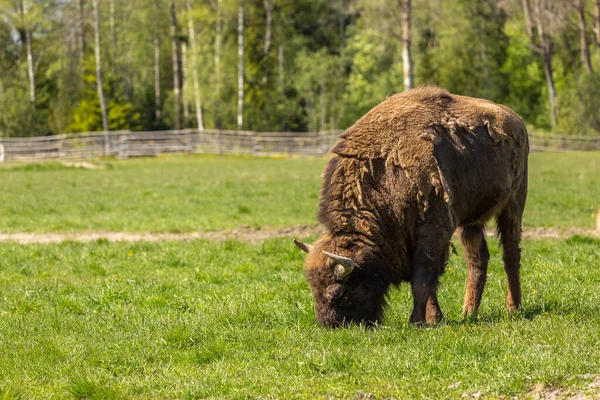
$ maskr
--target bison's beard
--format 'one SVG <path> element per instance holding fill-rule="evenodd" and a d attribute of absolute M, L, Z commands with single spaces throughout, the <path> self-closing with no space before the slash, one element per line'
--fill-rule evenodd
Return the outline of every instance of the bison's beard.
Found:
<path fill-rule="evenodd" d="M 349 291 L 338 299 L 327 302 L 317 300 L 315 304 L 316 317 L 320 324 L 328 328 L 335 328 L 344 327 L 355 324 L 369 327 L 373 327 L 380 323 L 386 303 L 385 300 L 385 293 L 377 291 L 371 291 L 352 296 L 352 291 Z M 361 291 L 366 290 L 361 287 Z"/>

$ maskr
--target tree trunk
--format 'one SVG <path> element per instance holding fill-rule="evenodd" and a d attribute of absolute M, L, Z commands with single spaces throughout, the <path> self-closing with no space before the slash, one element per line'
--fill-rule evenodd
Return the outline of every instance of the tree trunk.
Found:
<path fill-rule="evenodd" d="M 184 40 L 181 44 L 181 48 L 182 74 L 182 91 L 183 113 L 183 123 L 182 127 L 187 129 L 189 118 L 189 104 L 187 96 L 188 92 L 188 76 L 187 53 L 187 44 Z"/>
<path fill-rule="evenodd" d="M 274 6 L 274 0 L 263 0 L 264 7 L 266 16 L 265 27 L 265 31 L 263 51 L 263 57 L 266 63 L 268 59 L 268 55 L 270 51 L 271 46 L 272 34 L 272 13 Z M 266 84 L 268 81 L 268 68 L 263 68 L 264 73 L 263 78 L 263 84 Z"/>
<path fill-rule="evenodd" d="M 31 33 L 29 29 L 26 30 L 26 41 L 27 55 L 28 71 L 29 85 L 30 103 L 35 104 L 36 97 L 35 86 L 35 77 L 33 61 L 32 48 L 32 38 Z"/>
<path fill-rule="evenodd" d="M 238 38 L 238 96 L 237 119 L 237 127 L 240 131 L 243 127 L 243 116 L 244 94 L 244 6 L 242 1 L 238 8 L 238 26 L 237 30 Z"/>
<path fill-rule="evenodd" d="M 279 45 L 278 54 L 278 67 L 279 87 L 279 91 L 281 96 L 283 96 L 285 88 L 285 81 L 284 58 L 284 47 L 283 43 Z"/>
<path fill-rule="evenodd" d="M 215 43 L 214 66 L 215 70 L 214 79 L 214 98 L 213 117 L 215 126 L 218 130 L 222 128 L 221 114 L 220 110 L 221 100 L 221 65 L 222 43 L 222 27 L 223 23 L 222 18 L 222 0 L 213 0 L 213 6 L 216 12 L 215 39 Z"/>
<path fill-rule="evenodd" d="M 325 74 L 323 74 L 321 78 L 321 82 L 319 90 L 319 121 L 317 129 L 317 133 L 325 130 L 326 118 L 326 113 L 325 90 Z"/>
<path fill-rule="evenodd" d="M 154 45 L 154 81 L 155 103 L 155 117 L 157 125 L 160 125 L 162 120 L 161 92 L 160 79 L 160 43 L 158 35 L 155 30 Z"/>
<path fill-rule="evenodd" d="M 29 11 L 30 5 L 28 0 L 22 0 L 21 5 L 21 17 L 23 22 L 24 28 L 24 35 L 22 32 L 21 34 L 24 39 L 26 49 L 26 53 L 28 72 L 29 94 L 31 104 L 35 104 L 35 78 L 33 58 L 32 49 L 32 39 L 30 23 L 28 20 L 27 15 Z"/>
<path fill-rule="evenodd" d="M 192 57 L 192 76 L 194 92 L 195 106 L 197 125 L 198 132 L 202 132 L 204 128 L 202 111 L 201 96 L 198 73 L 197 46 L 196 44 L 195 31 L 193 20 L 190 13 L 191 9 L 190 0 L 186 0 L 186 4 L 188 17 L 188 26 Z"/>
<path fill-rule="evenodd" d="M 265 56 L 269 53 L 271 45 L 272 31 L 272 13 L 274 6 L 274 0 L 263 0 L 264 7 L 266 15 L 266 21 L 265 34 L 263 52 Z"/>
<path fill-rule="evenodd" d="M 116 65 L 116 61 L 118 53 L 118 46 L 116 29 L 115 12 L 115 0 L 110 0 L 110 26 L 112 46 L 112 60 Z"/>
<path fill-rule="evenodd" d="M 181 86 L 179 65 L 180 65 L 178 44 L 177 31 L 177 21 L 176 16 L 175 1 L 171 1 L 170 10 L 170 23 L 171 21 L 170 33 L 172 52 L 173 79 L 174 91 L 174 119 L 175 129 L 180 129 L 181 127 L 180 107 L 181 101 L 181 92 L 180 90 Z"/>
<path fill-rule="evenodd" d="M 79 29 L 78 36 L 78 46 L 79 58 L 80 62 L 83 62 L 85 54 L 86 40 L 86 23 L 84 7 L 85 8 L 84 0 L 77 0 L 78 16 L 78 24 Z"/>
<path fill-rule="evenodd" d="M 105 155 L 109 155 L 110 145 L 108 135 L 108 123 L 106 106 L 103 89 L 102 80 L 101 53 L 100 55 L 100 29 L 98 0 L 93 0 L 94 24 L 94 43 L 96 66 L 96 72 L 97 90 L 101 109 L 103 130 L 105 133 Z"/>
<path fill-rule="evenodd" d="M 413 85 L 412 57 L 410 48 L 411 44 L 411 0 L 397 0 L 401 2 L 402 36 L 402 40 L 403 48 L 402 53 L 403 65 L 404 87 L 404 91 L 411 89 Z"/>
<path fill-rule="evenodd" d="M 533 25 L 531 17 L 531 7 L 529 1 L 530 0 L 522 0 L 522 4 L 524 15 L 526 31 L 528 37 L 533 43 Z"/>
<path fill-rule="evenodd" d="M 594 21 L 595 39 L 598 52 L 600 53 L 600 0 L 596 0 L 595 2 L 594 13 Z"/>
<path fill-rule="evenodd" d="M 550 39 L 544 31 L 544 18 L 542 13 L 542 9 L 545 9 L 546 0 L 536 0 L 536 19 L 537 31 L 540 44 L 540 51 L 548 89 L 552 128 L 555 129 L 558 122 L 558 112 L 556 100 L 556 92 L 553 74 L 552 63 L 552 43 Z"/>
<path fill-rule="evenodd" d="M 589 48 L 588 40 L 587 36 L 585 16 L 585 5 L 584 0 L 578 0 L 577 9 L 578 18 L 578 22 L 580 41 L 580 48 L 581 60 L 587 74 L 590 74 L 592 71 Z"/>

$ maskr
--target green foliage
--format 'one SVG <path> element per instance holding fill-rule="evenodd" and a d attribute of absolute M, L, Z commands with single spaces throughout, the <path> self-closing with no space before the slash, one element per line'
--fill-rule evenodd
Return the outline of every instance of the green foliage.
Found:
<path fill-rule="evenodd" d="M 83 79 L 84 87 L 81 93 L 81 97 L 77 105 L 74 107 L 70 123 L 66 129 L 71 132 L 82 132 L 101 131 L 103 128 L 100 104 L 98 99 L 94 60 L 89 58 L 85 65 Z M 138 130 L 141 128 L 140 121 L 140 113 L 135 110 L 133 105 L 124 101 L 118 91 L 115 80 L 110 75 L 104 82 L 104 89 L 105 97 L 112 100 L 107 103 L 107 112 L 110 130 Z"/>
<path fill-rule="evenodd" d="M 47 133 L 43 130 L 48 128 L 45 124 L 46 110 L 37 110 L 35 106 L 30 102 L 28 89 L 25 87 L 14 86 L 5 89 L 4 91 L 0 91 L 0 136 L 39 136 Z"/>
<path fill-rule="evenodd" d="M 393 0 L 301 0 L 249 0 L 244 2 L 244 130 L 298 131 L 346 128 L 387 96 L 403 90 L 401 1 Z M 522 5 L 517 1 L 463 0 L 413 0 L 411 45 L 415 85 L 436 84 L 460 94 L 487 98 L 513 107 L 534 129 L 550 130 L 548 90 L 539 52 L 535 48 L 540 40 L 526 36 Z M 84 40 L 80 42 L 79 12 L 74 0 L 52 1 L 31 0 L 28 12 L 11 0 L 0 0 L 4 12 L 0 22 L 0 134 L 14 136 L 97 130 L 102 129 L 96 90 L 90 5 L 83 1 Z M 174 121 L 173 73 L 168 0 L 142 0 L 134 2 L 115 2 L 114 25 L 110 22 L 110 2 L 100 2 L 100 30 L 103 79 L 110 129 L 152 130 L 172 128 Z M 190 105 L 189 126 L 196 126 L 195 100 L 191 70 L 192 45 L 188 30 L 188 15 L 195 25 L 200 93 L 205 128 L 237 128 L 237 0 L 205 1 L 191 0 L 189 12 L 183 1 L 177 3 L 177 38 L 188 43 L 187 80 L 181 92 Z M 588 75 L 581 66 L 578 27 L 571 7 L 553 8 L 546 29 L 552 42 L 554 75 L 558 99 L 558 130 L 562 133 L 594 134 L 599 131 L 595 102 L 598 94 L 599 53 L 592 50 L 592 75 Z M 24 44 L 26 32 L 31 32 L 36 93 L 36 104 L 28 104 L 27 53 Z M 217 58 L 217 6 L 221 4 L 221 47 Z M 273 2 L 269 45 L 265 4 Z M 159 106 L 155 101 L 155 68 L 158 68 Z M 594 4 L 586 2 L 586 14 L 592 14 Z M 159 51 L 159 61 L 155 67 L 155 51 Z M 588 33 L 591 37 L 592 24 L 588 20 Z"/>
<path fill-rule="evenodd" d="M 573 82 L 562 90 L 559 99 L 559 123 L 557 129 L 561 132 L 578 135 L 600 134 L 600 114 L 598 111 L 598 100 L 600 97 L 600 73 L 594 72 L 591 74 L 582 74 Z"/>
<path fill-rule="evenodd" d="M 507 82 L 508 94 L 504 101 L 528 122 L 533 125 L 544 129 L 550 129 L 550 122 L 548 102 L 548 96 L 545 84 L 545 78 L 542 66 L 537 54 L 532 50 L 524 31 L 523 23 L 518 21 L 510 21 L 506 26 L 506 32 L 510 40 L 507 50 L 507 57 L 501 71 L 508 77 Z"/>

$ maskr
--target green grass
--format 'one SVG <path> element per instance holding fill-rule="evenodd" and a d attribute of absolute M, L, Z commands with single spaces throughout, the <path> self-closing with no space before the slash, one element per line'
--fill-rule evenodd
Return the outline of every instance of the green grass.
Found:
<path fill-rule="evenodd" d="M 509 318 L 504 309 L 505 281 L 495 240 L 491 242 L 492 261 L 479 321 L 464 323 L 460 316 L 466 269 L 461 256 L 452 255 L 440 289 L 440 302 L 448 321 L 437 328 L 417 329 L 407 323 L 412 304 L 407 284 L 392 292 L 384 326 L 371 331 L 357 327 L 333 331 L 320 328 L 315 321 L 312 296 L 302 273 L 303 254 L 286 239 L 275 239 L 253 245 L 236 242 L 214 243 L 204 241 L 152 243 L 69 242 L 57 245 L 34 245 L 0 244 L 0 398 L 82 398 L 93 399 L 150 398 L 361 398 L 372 394 L 380 398 L 460 398 L 461 394 L 481 391 L 487 398 L 523 396 L 537 383 L 583 390 L 592 378 L 583 375 L 600 371 L 600 241 L 579 237 L 561 241 L 526 241 L 522 273 L 524 296 L 524 315 Z"/>
<path fill-rule="evenodd" d="M 0 232 L 111 231 L 183 232 L 233 229 L 241 226 L 260 227 L 280 227 L 316 224 L 320 178 L 327 159 L 285 159 L 201 156 L 179 156 L 148 159 L 98 161 L 106 169 L 90 170 L 66 167 L 54 163 L 22 166 L 8 165 L 0 168 Z M 595 220 L 593 215 L 600 206 L 600 153 L 533 153 L 530 157 L 530 189 L 524 224 L 531 227 L 592 228 Z"/>

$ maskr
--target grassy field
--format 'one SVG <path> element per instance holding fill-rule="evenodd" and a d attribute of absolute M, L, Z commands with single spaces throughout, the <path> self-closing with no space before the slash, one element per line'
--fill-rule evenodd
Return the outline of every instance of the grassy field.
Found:
<path fill-rule="evenodd" d="M 525 312 L 509 319 L 504 309 L 505 280 L 495 239 L 490 241 L 492 257 L 479 320 L 465 323 L 460 316 L 466 271 L 462 254 L 452 255 L 438 295 L 447 321 L 435 328 L 416 329 L 408 324 L 412 301 L 407 284 L 392 292 L 384 325 L 370 331 L 357 327 L 334 331 L 321 329 L 315 321 L 312 295 L 302 273 L 303 255 L 287 238 L 276 238 L 253 244 L 231 241 L 157 242 L 113 243 L 103 240 L 88 243 L 32 244 L 0 243 L 0 399 L 58 398 L 100 399 L 293 398 L 411 398 L 452 399 L 467 395 L 502 399 L 530 397 L 537 384 L 600 398 L 600 389 L 587 389 L 600 370 L 600 240 L 577 236 L 564 240 L 530 240 L 524 241 L 522 275 Z M 51 164 L 0 167 L 0 232 L 31 232 L 78 231 L 181 232 L 256 227 L 282 227 L 315 223 L 320 175 L 325 159 L 271 159 L 200 157 L 169 157 L 149 160 L 97 161 L 106 169 L 90 170 Z M 597 153 L 535 154 L 530 157 L 530 191 L 525 223 L 528 227 L 593 228 L 595 211 L 600 205 L 600 157 Z"/>
<path fill-rule="evenodd" d="M 0 232 L 41 232 L 74 231 L 185 232 L 230 229 L 242 226 L 259 227 L 280 227 L 315 224 L 321 173 L 326 159 L 266 159 L 223 157 L 195 157 L 191 156 L 119 161 L 99 162 L 106 169 L 88 170 L 51 164 L 0 167 Z M 600 155 L 596 153 L 533 153 L 530 158 L 530 189 L 524 224 L 531 227 L 593 228 L 595 220 L 593 215 L 600 206 Z"/>
<path fill-rule="evenodd" d="M 508 319 L 504 307 L 504 277 L 496 245 L 492 245 L 492 260 L 480 320 L 463 324 L 460 314 L 466 271 L 461 256 L 452 256 L 441 287 L 440 300 L 448 321 L 437 328 L 417 329 L 407 323 L 412 303 L 407 285 L 393 291 L 383 327 L 369 331 L 358 327 L 334 331 L 322 329 L 315 322 L 311 294 L 302 274 L 303 255 L 286 240 L 274 239 L 255 245 L 232 242 L 107 243 L 103 241 L 85 244 L 71 242 L 58 245 L 28 245 L 0 244 L 0 398 L 86 398 L 91 399 L 146 398 L 357 398 L 371 394 L 381 398 L 459 398 L 464 393 L 481 393 L 487 398 L 522 396 L 538 383 L 584 389 L 600 369 L 600 241 L 577 237 L 564 241 L 529 241 L 525 243 L 523 264 L 524 314 Z"/>

